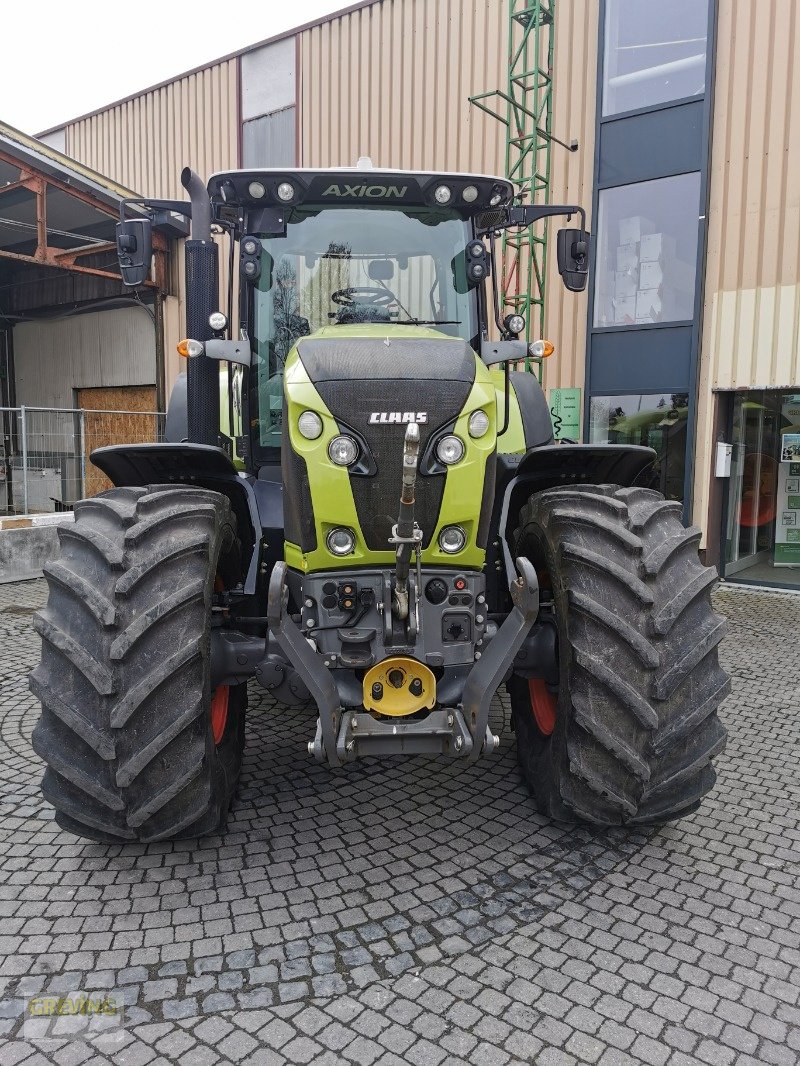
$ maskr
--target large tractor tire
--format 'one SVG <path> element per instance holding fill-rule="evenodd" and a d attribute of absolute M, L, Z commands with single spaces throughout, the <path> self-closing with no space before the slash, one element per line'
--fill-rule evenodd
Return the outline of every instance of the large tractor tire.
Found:
<path fill-rule="evenodd" d="M 710 591 L 717 573 L 700 563 L 696 548 L 701 532 L 682 526 L 680 506 L 647 489 L 610 486 L 582 486 L 544 491 L 533 496 L 521 512 L 515 551 L 535 563 L 542 591 L 543 613 L 553 612 L 558 636 L 558 686 L 548 686 L 544 680 L 513 675 L 509 684 L 520 766 L 540 811 L 560 821 L 582 820 L 599 826 L 658 823 L 678 818 L 695 810 L 716 779 L 711 760 L 724 749 L 726 733 L 716 714 L 730 683 L 718 662 L 718 647 L 727 623 L 711 608 Z"/>
<path fill-rule="evenodd" d="M 247 686 L 210 688 L 210 637 L 213 592 L 239 581 L 239 544 L 228 498 L 199 488 L 152 486 L 114 489 L 75 504 L 75 524 L 60 526 L 61 559 L 44 567 L 50 596 L 33 623 L 42 640 L 42 659 L 30 676 L 30 687 L 42 704 L 42 715 L 33 732 L 33 747 L 46 764 L 41 790 L 55 809 L 57 824 L 76 835 L 102 841 L 149 841 L 205 835 L 224 825 L 240 773 Z"/>

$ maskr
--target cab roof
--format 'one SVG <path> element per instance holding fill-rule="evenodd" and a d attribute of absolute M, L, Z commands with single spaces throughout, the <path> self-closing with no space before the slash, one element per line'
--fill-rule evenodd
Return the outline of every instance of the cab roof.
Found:
<path fill-rule="evenodd" d="M 274 168 L 227 171 L 212 175 L 207 186 L 212 201 L 237 204 L 246 209 L 269 207 L 291 208 L 304 203 L 335 206 L 392 206 L 449 208 L 467 216 L 510 203 L 514 194 L 512 182 L 497 176 L 436 171 L 413 171 L 378 169 L 363 163 L 357 167 L 316 169 Z"/>

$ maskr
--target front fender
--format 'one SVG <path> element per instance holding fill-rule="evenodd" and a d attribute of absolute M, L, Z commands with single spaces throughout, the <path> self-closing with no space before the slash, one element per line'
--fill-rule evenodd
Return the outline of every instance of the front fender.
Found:
<path fill-rule="evenodd" d="M 533 485 L 530 492 L 556 487 L 571 483 L 582 484 L 615 484 L 629 487 L 647 466 L 655 460 L 656 452 L 651 448 L 634 445 L 604 444 L 549 444 L 544 446 L 531 449 L 521 458 L 515 474 L 516 480 L 525 477 L 529 485 Z"/>
<path fill-rule="evenodd" d="M 222 449 L 215 446 L 184 442 L 178 443 L 121 444 L 95 449 L 90 456 L 91 461 L 117 487 L 167 484 L 201 486 L 228 496 L 237 519 L 237 525 L 242 548 L 243 579 L 245 592 L 255 592 L 262 523 L 259 516 L 259 500 L 250 479 L 240 475 L 230 458 Z"/>
<path fill-rule="evenodd" d="M 613 484 L 630 487 L 645 469 L 657 458 L 654 449 L 633 445 L 597 444 L 553 444 L 531 449 L 522 456 L 510 455 L 498 456 L 498 486 L 490 532 L 490 547 L 487 556 L 487 593 L 494 610 L 506 599 L 508 584 L 516 574 L 508 539 L 516 527 L 519 511 L 531 494 L 551 488 L 575 484 Z"/>

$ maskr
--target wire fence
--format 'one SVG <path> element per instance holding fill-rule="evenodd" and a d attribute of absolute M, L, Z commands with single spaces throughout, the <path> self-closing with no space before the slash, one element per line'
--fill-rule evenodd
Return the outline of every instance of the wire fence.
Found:
<path fill-rule="evenodd" d="M 65 409 L 21 406 L 16 408 L 0 407 L 4 450 L 0 456 L 0 515 L 27 515 L 71 510 L 76 501 L 94 495 L 110 487 L 112 483 L 89 461 L 93 449 L 109 445 L 158 442 L 164 439 L 165 414 L 156 412 Z"/>

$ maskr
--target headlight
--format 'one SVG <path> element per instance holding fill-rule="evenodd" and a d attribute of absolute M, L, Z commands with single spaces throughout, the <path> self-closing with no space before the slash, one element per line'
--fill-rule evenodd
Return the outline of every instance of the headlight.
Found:
<path fill-rule="evenodd" d="M 464 454 L 464 445 L 460 438 L 454 435 L 446 435 L 440 439 L 436 446 L 436 454 L 440 462 L 446 465 L 452 465 L 459 462 L 462 458 Z"/>
<path fill-rule="evenodd" d="M 250 196 L 255 199 L 262 199 L 266 194 L 266 189 L 262 182 L 256 181 L 252 181 L 247 188 Z"/>
<path fill-rule="evenodd" d="M 472 185 L 467 185 L 462 191 L 462 197 L 465 202 L 472 203 L 478 199 L 478 189 Z"/>
<path fill-rule="evenodd" d="M 339 435 L 332 439 L 328 447 L 328 453 L 332 462 L 340 466 L 350 466 L 357 459 L 359 452 L 359 448 L 357 442 L 350 437 L 345 435 Z"/>
<path fill-rule="evenodd" d="M 450 202 L 452 195 L 451 189 L 445 185 L 440 185 L 435 190 L 434 195 L 435 199 L 438 204 L 444 205 Z"/>
<path fill-rule="evenodd" d="M 294 193 L 294 188 L 289 182 L 281 182 L 277 188 L 277 194 L 279 199 L 285 202 L 292 200 Z"/>
<path fill-rule="evenodd" d="M 321 435 L 323 428 L 323 424 L 319 415 L 312 411 L 306 410 L 298 417 L 298 429 L 302 436 L 310 440 L 316 439 Z"/>
<path fill-rule="evenodd" d="M 332 530 L 327 535 L 326 542 L 328 549 L 333 555 L 340 556 L 345 556 L 350 554 L 354 551 L 355 543 L 355 536 L 352 530 L 345 527 L 340 527 Z"/>
<path fill-rule="evenodd" d="M 506 332 L 519 336 L 525 329 L 525 320 L 523 316 L 519 314 L 513 313 L 505 317 L 504 324 Z"/>
<path fill-rule="evenodd" d="M 488 430 L 490 422 L 488 415 L 482 410 L 476 410 L 470 416 L 468 425 L 470 437 L 479 438 L 485 435 Z"/>
<path fill-rule="evenodd" d="M 441 531 L 438 538 L 439 547 L 444 553 L 453 554 L 460 552 L 464 547 L 466 543 L 466 532 L 459 526 L 446 526 Z"/>

